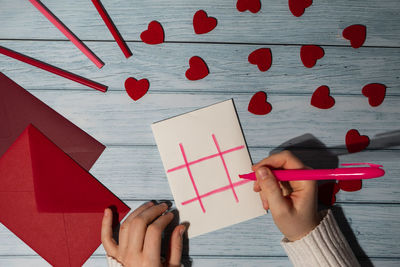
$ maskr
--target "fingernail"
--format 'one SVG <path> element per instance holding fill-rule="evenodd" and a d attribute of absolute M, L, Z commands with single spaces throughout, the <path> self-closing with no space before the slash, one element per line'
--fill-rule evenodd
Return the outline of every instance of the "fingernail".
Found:
<path fill-rule="evenodd" d="M 258 178 L 259 176 L 261 180 L 265 180 L 268 177 L 269 173 L 267 168 L 265 167 L 261 167 L 257 170 Z"/>
<path fill-rule="evenodd" d="M 104 215 L 105 217 L 108 216 L 107 209 L 104 210 Z"/>
<path fill-rule="evenodd" d="M 167 205 L 168 209 L 172 207 L 172 202 L 168 200 L 161 200 L 157 203 L 159 203 L 159 205 L 163 204 Z"/>

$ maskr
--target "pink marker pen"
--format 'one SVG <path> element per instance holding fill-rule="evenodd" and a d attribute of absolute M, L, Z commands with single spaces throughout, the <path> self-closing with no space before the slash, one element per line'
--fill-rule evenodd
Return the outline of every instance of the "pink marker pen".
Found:
<path fill-rule="evenodd" d="M 349 163 L 347 164 L 340 164 L 343 166 L 352 166 L 367 165 L 370 167 L 354 167 L 346 168 L 324 169 L 315 169 L 311 170 L 307 169 L 295 170 L 271 170 L 272 172 L 279 181 L 288 181 L 311 180 L 351 180 L 368 179 L 377 178 L 383 176 L 386 172 L 380 167 L 384 167 L 381 165 L 369 163 Z M 257 180 L 255 172 L 238 176 L 243 179 L 253 180 Z"/>

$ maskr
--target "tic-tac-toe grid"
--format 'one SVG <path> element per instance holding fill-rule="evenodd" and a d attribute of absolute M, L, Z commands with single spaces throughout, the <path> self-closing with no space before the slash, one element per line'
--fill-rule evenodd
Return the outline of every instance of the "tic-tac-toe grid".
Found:
<path fill-rule="evenodd" d="M 230 189 L 232 191 L 235 201 L 239 202 L 235 187 L 245 184 L 249 182 L 249 180 L 244 180 L 233 183 L 224 157 L 225 154 L 231 153 L 245 148 L 244 144 L 224 151 L 221 151 L 218 141 L 215 135 L 216 134 L 212 134 L 212 138 L 216 148 L 217 153 L 203 157 L 193 161 L 189 162 L 185 151 L 182 143 L 179 144 L 180 150 L 182 154 L 183 159 L 185 163 L 170 169 L 166 172 L 168 173 L 182 169 L 186 169 L 187 171 L 196 195 L 196 197 L 182 202 L 181 205 L 186 205 L 195 201 L 199 201 L 200 206 L 204 214 L 206 212 L 205 208 L 201 199 L 218 193 L 220 193 Z M 203 194 L 199 193 L 194 177 L 191 170 L 190 166 L 210 159 L 214 158 L 216 157 L 220 157 L 224 169 L 229 183 L 228 185 L 218 188 Z"/>

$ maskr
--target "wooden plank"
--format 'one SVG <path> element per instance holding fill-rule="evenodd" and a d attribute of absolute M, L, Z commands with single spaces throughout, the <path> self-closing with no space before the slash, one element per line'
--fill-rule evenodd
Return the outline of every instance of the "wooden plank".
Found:
<path fill-rule="evenodd" d="M 191 260 L 184 261 L 184 263 L 191 262 L 191 265 L 184 265 L 186 266 L 199 267 L 203 266 L 212 267 L 217 267 L 244 266 L 249 267 L 270 266 L 279 267 L 288 267 L 292 266 L 287 257 L 235 257 L 225 258 L 203 257 L 192 257 Z M 38 267 L 47 267 L 51 266 L 38 256 L 21 256 L 1 257 L 0 255 L 0 266 L 17 267 L 33 266 Z M 398 259 L 386 259 L 373 258 L 369 259 L 361 259 L 359 263 L 363 266 L 368 262 L 372 262 L 373 266 L 392 267 L 398 267 L 400 260 Z M 93 256 L 82 266 L 87 267 L 108 267 L 104 256 Z"/>
<path fill-rule="evenodd" d="M 348 45 L 348 42 L 341 37 L 341 33 L 344 28 L 353 24 L 365 24 L 368 28 L 367 40 L 365 45 L 374 46 L 400 46 L 400 23 L 397 16 L 400 12 L 400 7 L 397 0 L 388 0 L 376 1 L 372 0 L 358 1 L 337 0 L 333 2 L 328 0 L 315 1 L 302 17 L 296 18 L 289 12 L 287 0 L 263 2 L 262 10 L 257 14 L 252 14 L 248 12 L 241 13 L 236 10 L 235 0 L 217 2 L 210 0 L 176 0 L 173 5 L 167 1 L 150 0 L 137 2 L 118 0 L 104 0 L 104 5 L 120 31 L 123 37 L 128 40 L 139 40 L 140 33 L 147 28 L 147 24 L 154 19 L 160 21 L 165 29 L 167 41 L 234 42 L 269 43 L 289 44 L 310 43 Z M 1 0 L 0 23 L 3 29 L 0 33 L 0 38 L 37 39 L 65 39 L 29 2 L 22 0 L 11 1 Z M 83 40 L 113 40 L 90 1 L 81 1 L 77 3 L 69 1 L 51 1 L 47 0 L 42 2 Z M 192 24 L 193 14 L 200 9 L 204 9 L 219 20 L 216 30 L 201 36 L 194 35 Z"/>
<path fill-rule="evenodd" d="M 363 257 L 400 257 L 400 245 L 397 241 L 400 236 L 399 230 L 400 224 L 400 205 L 341 204 L 342 214 L 337 211 L 338 221 L 350 244 L 357 255 Z M 277 229 L 272 220 L 271 214 L 269 214 L 249 221 L 194 238 L 189 242 L 190 255 L 229 256 L 259 256 L 268 257 L 273 256 L 277 257 L 286 255 L 279 242 L 283 236 Z M 35 255 L 35 252 L 28 247 L 4 227 L 0 224 L 0 240 L 8 240 L 0 243 L 0 255 Z M 128 201 L 127 204 L 134 209 L 143 201 Z M 104 255 L 104 251 L 101 246 L 95 253 L 95 255 Z M 348 223 L 342 218 L 344 215 Z M 234 242 L 227 242 L 227 240 L 234 240 Z M 350 231 L 354 231 L 352 235 Z"/>
<path fill-rule="evenodd" d="M 155 146 L 113 146 L 107 148 L 93 168 L 92 167 L 91 173 L 117 195 L 121 198 L 126 199 L 172 199 L 172 197 L 158 151 Z M 400 154 L 399 150 L 370 151 L 354 154 L 345 154 L 345 150 L 331 150 L 327 151 L 313 150 L 304 150 L 299 152 L 305 163 L 316 168 L 335 168 L 337 163 L 370 162 L 378 163 L 383 165 L 386 171 L 385 177 L 379 179 L 365 180 L 361 191 L 353 192 L 348 192 L 340 191 L 337 195 L 337 202 L 375 202 L 396 203 L 400 204 L 400 185 L 397 178 L 400 177 L 400 168 L 398 161 Z M 272 150 L 271 148 L 257 148 L 251 147 L 250 151 L 253 161 L 257 162 L 265 157 L 267 157 Z M 337 160 L 337 154 L 341 155 Z"/>
<path fill-rule="evenodd" d="M 300 46 L 208 44 L 189 44 L 171 43 L 158 46 L 151 46 L 140 43 L 129 43 L 134 55 L 127 61 L 115 44 L 104 42 L 90 42 L 89 45 L 106 64 L 100 71 L 81 53 L 71 44 L 67 42 L 14 41 L 1 41 L 2 45 L 78 74 L 109 86 L 109 90 L 124 90 L 124 82 L 130 76 L 150 79 L 150 91 L 219 92 L 251 92 L 261 90 L 267 90 L 272 93 L 287 94 L 310 94 L 321 85 L 328 85 L 333 96 L 345 94 L 351 94 L 360 95 L 362 87 L 369 83 L 383 83 L 388 87 L 387 96 L 400 95 L 400 48 L 361 48 L 356 50 L 345 47 L 324 47 L 326 55 L 311 69 L 305 68 L 301 62 L 299 54 Z M 0 60 L 0 70 L 27 89 L 81 89 L 90 91 L 91 89 L 71 81 L 1 55 Z M 211 73 L 204 79 L 199 81 L 188 81 L 184 75 L 188 67 L 188 59 L 195 55 L 201 56 L 207 63 Z M 261 47 L 270 47 L 273 55 L 273 66 L 266 72 L 260 72 L 256 66 L 248 63 L 248 55 L 254 50 Z"/>
<path fill-rule="evenodd" d="M 272 112 L 265 116 L 254 115 L 247 111 L 247 106 L 252 94 L 216 93 L 203 94 L 149 93 L 137 102 L 132 101 L 125 92 L 111 92 L 104 94 L 92 91 L 46 91 L 42 90 L 33 92 L 36 96 L 98 139 L 107 145 L 125 144 L 150 145 L 155 144 L 150 127 L 151 123 L 228 99 L 233 97 L 247 142 L 248 146 L 276 147 L 283 143 L 308 133 L 313 135 L 328 147 L 343 148 L 347 131 L 353 128 L 358 129 L 361 134 L 369 136 L 372 140 L 369 148 L 394 148 L 399 147 L 399 129 L 400 111 L 397 97 L 386 98 L 384 103 L 380 107 L 373 108 L 369 106 L 364 96 L 335 96 L 336 104 L 331 110 L 321 110 L 309 105 L 310 96 L 302 95 L 269 95 L 268 100 L 273 106 Z M 388 139 L 377 135 L 387 133 Z"/>

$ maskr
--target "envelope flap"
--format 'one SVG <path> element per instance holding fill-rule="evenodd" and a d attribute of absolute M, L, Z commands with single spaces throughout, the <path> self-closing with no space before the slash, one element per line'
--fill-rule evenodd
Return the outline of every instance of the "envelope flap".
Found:
<path fill-rule="evenodd" d="M 32 166 L 30 152 L 29 141 L 29 137 L 26 130 L 17 139 L 9 148 L 0 159 L 0 192 L 34 192 Z"/>
<path fill-rule="evenodd" d="M 28 128 L 35 195 L 37 207 L 39 212 L 60 212 L 69 213 L 73 212 L 77 213 L 82 212 L 103 212 L 106 207 L 118 204 L 122 202 L 89 173 L 85 170 L 53 143 L 36 128 L 31 125 Z"/>

